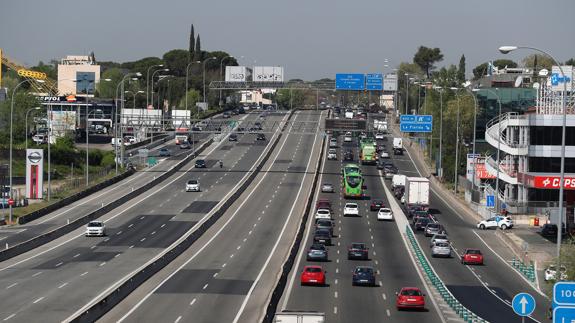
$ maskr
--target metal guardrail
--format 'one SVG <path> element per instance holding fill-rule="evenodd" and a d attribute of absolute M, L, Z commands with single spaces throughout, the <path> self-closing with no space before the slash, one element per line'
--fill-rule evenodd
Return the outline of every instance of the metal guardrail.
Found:
<path fill-rule="evenodd" d="M 471 323 L 481 323 L 488 322 L 475 314 L 460 303 L 446 287 L 442 280 L 440 279 L 432 268 L 420 247 L 409 225 L 406 225 L 406 234 L 410 242 L 412 248 L 416 255 L 417 260 L 425 272 L 426 275 L 443 299 L 460 317 L 464 322 Z"/>

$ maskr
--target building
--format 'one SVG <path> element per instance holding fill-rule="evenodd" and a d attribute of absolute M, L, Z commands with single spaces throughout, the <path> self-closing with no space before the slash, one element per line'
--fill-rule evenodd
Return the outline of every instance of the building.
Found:
<path fill-rule="evenodd" d="M 567 95 L 565 96 L 567 117 L 565 166 L 564 199 L 567 211 L 567 223 L 572 227 L 574 222 L 575 192 L 575 90 L 573 66 L 562 66 L 567 77 L 561 77 L 558 67 L 553 67 L 551 74 L 540 79 L 540 85 L 536 84 L 537 95 L 534 107 L 522 112 L 508 112 L 494 118 L 486 124 L 485 140 L 495 152 L 500 147 L 500 163 L 497 163 L 496 152 L 486 157 L 485 168 L 492 177 L 499 175 L 499 192 L 495 192 L 495 180 L 485 188 L 485 195 L 495 195 L 511 212 L 526 213 L 549 214 L 551 222 L 557 223 L 559 188 L 563 109 L 562 104 L 564 83 L 567 84 Z"/>
<path fill-rule="evenodd" d="M 75 56 L 69 55 L 62 59 L 58 67 L 58 95 L 73 95 L 84 96 L 88 95 L 93 97 L 95 91 L 96 85 L 100 80 L 100 66 L 96 64 L 94 55 L 93 54 L 89 56 Z"/>
<path fill-rule="evenodd" d="M 275 93 L 275 89 L 263 89 L 259 90 L 249 90 L 239 91 L 241 96 L 240 103 L 244 104 L 271 105 L 273 100 L 264 98 L 264 94 L 271 94 Z"/>

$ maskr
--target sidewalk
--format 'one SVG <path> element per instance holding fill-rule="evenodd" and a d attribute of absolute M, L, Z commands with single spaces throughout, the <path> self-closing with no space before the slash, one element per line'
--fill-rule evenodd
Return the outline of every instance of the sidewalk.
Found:
<path fill-rule="evenodd" d="M 510 230 L 496 230 L 497 241 L 487 240 L 494 250 L 497 250 L 503 258 L 511 261 L 512 257 L 520 260 L 527 264 L 533 263 L 537 271 L 536 287 L 541 291 L 545 290 L 543 282 L 543 272 L 549 263 L 554 259 L 556 251 L 556 244 L 544 238 L 538 234 L 539 227 L 530 226 L 527 221 L 520 221 Z M 417 143 L 403 136 L 399 131 L 398 126 L 394 124 L 391 128 L 391 133 L 395 136 L 403 138 L 404 147 L 408 152 L 419 170 L 425 177 L 429 178 L 432 189 L 443 198 L 451 203 L 465 214 L 465 219 L 470 225 L 474 225 L 484 218 L 466 202 L 462 196 L 456 196 L 452 190 L 447 189 L 443 183 L 436 177 L 432 173 L 432 168 L 425 162 L 425 158 Z"/>

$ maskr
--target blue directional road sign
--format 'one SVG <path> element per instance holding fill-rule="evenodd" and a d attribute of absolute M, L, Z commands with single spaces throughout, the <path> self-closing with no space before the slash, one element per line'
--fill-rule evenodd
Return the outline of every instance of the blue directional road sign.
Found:
<path fill-rule="evenodd" d="M 556 282 L 553 288 L 553 300 L 557 305 L 562 306 L 571 306 L 575 307 L 575 282 Z"/>
<path fill-rule="evenodd" d="M 514 312 L 520 316 L 528 316 L 532 314 L 536 306 L 535 300 L 530 294 L 526 293 L 520 293 L 514 296 L 512 301 L 512 305 Z"/>
<path fill-rule="evenodd" d="M 493 195 L 490 195 L 486 196 L 486 207 L 495 207 L 495 199 Z"/>
<path fill-rule="evenodd" d="M 570 323 L 575 322 L 575 307 L 569 307 L 557 306 L 553 311 L 553 322 L 556 323 Z"/>
<path fill-rule="evenodd" d="M 427 123 L 407 123 L 403 122 L 405 123 L 400 123 L 400 131 L 403 132 L 420 132 L 427 133 L 432 132 L 432 125 Z"/>
<path fill-rule="evenodd" d="M 365 74 L 336 74 L 336 90 L 365 90 Z"/>
<path fill-rule="evenodd" d="M 416 115 L 400 115 L 400 123 L 409 122 L 416 122 Z"/>
<path fill-rule="evenodd" d="M 377 74 L 367 74 L 366 77 L 366 89 L 369 90 L 383 90 L 383 74 L 379 74 L 375 73 Z"/>

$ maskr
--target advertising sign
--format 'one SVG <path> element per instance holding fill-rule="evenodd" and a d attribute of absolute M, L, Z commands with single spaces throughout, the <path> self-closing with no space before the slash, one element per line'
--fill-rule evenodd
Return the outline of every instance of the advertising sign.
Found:
<path fill-rule="evenodd" d="M 533 176 L 533 187 L 537 188 L 552 189 L 559 189 L 560 176 Z M 575 177 L 564 177 L 564 189 L 571 190 L 575 190 Z"/>
<path fill-rule="evenodd" d="M 247 67 L 243 66 L 226 66 L 225 81 L 228 82 L 245 82 L 250 80 L 251 78 L 251 71 L 252 70 Z"/>
<path fill-rule="evenodd" d="M 366 77 L 366 89 L 369 90 L 383 90 L 383 74 L 379 73 L 380 74 L 376 73 L 377 74 L 367 74 Z"/>
<path fill-rule="evenodd" d="M 397 74 L 386 74 L 384 79 L 383 82 L 383 90 L 386 91 L 397 91 L 397 85 L 398 81 Z"/>
<path fill-rule="evenodd" d="M 486 158 L 479 155 L 478 155 L 475 161 L 475 175 L 477 179 L 492 179 L 496 178 L 496 176 L 491 174 L 486 170 L 485 163 Z"/>
<path fill-rule="evenodd" d="M 365 74 L 336 74 L 336 90 L 365 90 Z"/>
<path fill-rule="evenodd" d="M 473 177 L 475 162 L 478 157 L 480 157 L 480 154 L 467 154 L 467 166 L 466 171 L 467 169 L 466 177 L 469 181 L 473 181 Z"/>
<path fill-rule="evenodd" d="M 567 86 L 567 90 L 569 93 L 572 89 L 574 73 L 573 66 L 560 66 L 565 74 L 563 76 L 558 66 L 553 66 L 550 78 L 551 85 L 553 91 L 563 91 L 565 83 Z"/>
<path fill-rule="evenodd" d="M 43 199 L 43 149 L 26 149 L 26 191 L 25 196 L 29 199 Z"/>
<path fill-rule="evenodd" d="M 283 67 L 275 66 L 255 66 L 253 70 L 253 82 L 284 82 L 284 72 Z"/>

